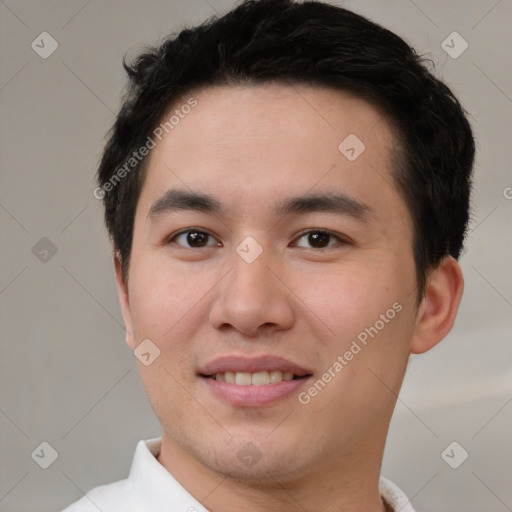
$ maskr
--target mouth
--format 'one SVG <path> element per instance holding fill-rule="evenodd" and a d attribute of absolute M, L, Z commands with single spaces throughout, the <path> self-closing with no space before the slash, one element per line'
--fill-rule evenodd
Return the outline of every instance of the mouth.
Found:
<path fill-rule="evenodd" d="M 258 386 L 274 384 L 281 382 L 302 379 L 311 376 L 311 374 L 297 375 L 291 372 L 276 370 L 272 370 L 268 371 L 261 371 L 252 373 L 246 372 L 233 372 L 235 371 L 218 372 L 212 375 L 206 375 L 200 374 L 201 377 L 213 379 L 217 381 L 240 385 L 241 386 Z"/>
<path fill-rule="evenodd" d="M 312 376 L 312 372 L 286 359 L 270 355 L 251 358 L 234 355 L 221 357 L 207 364 L 199 370 L 198 375 L 206 385 L 207 389 L 220 399 L 238 407 L 251 407 L 264 406 L 281 399 L 292 396 L 294 392 L 298 392 Z"/>

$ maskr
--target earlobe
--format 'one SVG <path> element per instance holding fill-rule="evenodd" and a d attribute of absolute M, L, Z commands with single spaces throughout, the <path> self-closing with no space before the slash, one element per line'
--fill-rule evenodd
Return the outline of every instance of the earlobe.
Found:
<path fill-rule="evenodd" d="M 463 275 L 457 260 L 451 256 L 447 256 L 441 262 L 429 275 L 423 300 L 418 310 L 416 326 L 410 349 L 411 353 L 418 354 L 423 353 L 431 349 L 445 337 L 453 326 L 463 292 L 464 284 Z"/>
<path fill-rule="evenodd" d="M 121 309 L 125 325 L 126 333 L 126 342 L 130 349 L 134 350 L 135 346 L 133 334 L 133 330 L 128 289 L 128 285 L 122 268 L 121 257 L 118 251 L 113 256 L 116 281 Z"/>

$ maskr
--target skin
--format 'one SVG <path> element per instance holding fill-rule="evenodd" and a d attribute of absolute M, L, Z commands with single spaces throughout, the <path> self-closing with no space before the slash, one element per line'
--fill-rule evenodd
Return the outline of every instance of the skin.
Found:
<path fill-rule="evenodd" d="M 199 104 L 152 150 L 136 213 L 128 282 L 123 276 L 118 255 L 114 260 L 119 293 L 130 349 L 149 337 L 162 353 L 149 367 L 137 362 L 145 390 L 164 431 L 159 462 L 210 511 L 385 511 L 377 488 L 387 431 L 410 353 L 423 353 L 437 344 L 451 330 L 462 293 L 463 280 L 459 264 L 450 256 L 429 274 L 424 300 L 416 305 L 416 278 L 412 247 L 413 228 L 410 213 L 393 182 L 391 152 L 396 143 L 388 122 L 374 106 L 343 92 L 327 88 L 268 84 L 255 86 L 207 88 L 193 94 Z M 347 350 L 359 333 L 376 322 L 397 301 L 403 309 L 305 406 L 293 395 L 263 407 L 236 407 L 213 395 L 197 375 L 199 366 L 228 353 L 249 356 L 271 354 L 285 357 L 312 371 L 315 381 Z M 367 221 L 327 211 L 282 217 L 273 213 L 274 204 L 288 197 L 327 191 L 343 192 L 372 209 Z M 148 220 L 150 206 L 171 188 L 212 194 L 226 207 L 223 215 L 191 211 L 169 212 Z M 351 163 L 337 148 L 349 134 L 356 134 L 367 148 Z M 264 251 L 253 263 L 246 263 L 235 250 L 248 235 L 255 238 Z M 185 228 L 208 233 L 207 247 L 191 248 L 185 235 L 169 242 L 171 235 Z M 315 228 L 334 233 L 325 249 L 319 249 L 300 231 Z M 237 457 L 238 450 L 250 440 L 263 457 L 250 468 Z"/>

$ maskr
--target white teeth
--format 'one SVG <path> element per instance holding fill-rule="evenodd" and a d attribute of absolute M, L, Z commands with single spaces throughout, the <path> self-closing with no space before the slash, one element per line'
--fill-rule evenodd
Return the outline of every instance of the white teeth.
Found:
<path fill-rule="evenodd" d="M 270 383 L 270 377 L 268 372 L 266 371 L 262 372 L 253 373 L 252 376 L 252 385 L 265 385 Z"/>
<path fill-rule="evenodd" d="M 236 374 L 233 372 L 225 372 L 224 377 L 225 375 L 225 381 L 229 383 L 235 383 L 236 381 Z M 217 379 L 217 376 L 216 377 Z"/>
<path fill-rule="evenodd" d="M 271 371 L 270 374 L 270 381 L 271 383 L 280 382 L 283 380 L 283 373 L 280 371 Z"/>
<path fill-rule="evenodd" d="M 237 372 L 236 375 L 236 384 L 239 385 L 250 385 L 251 383 L 251 375 L 252 374 L 248 373 Z"/>
<path fill-rule="evenodd" d="M 282 381 L 288 381 L 294 379 L 294 374 L 291 372 L 282 372 L 278 370 L 274 370 L 272 371 L 264 371 L 252 373 L 244 372 L 227 372 L 217 373 L 213 376 L 215 380 L 234 384 L 247 386 L 248 385 L 253 385 L 257 386 L 278 383 Z"/>

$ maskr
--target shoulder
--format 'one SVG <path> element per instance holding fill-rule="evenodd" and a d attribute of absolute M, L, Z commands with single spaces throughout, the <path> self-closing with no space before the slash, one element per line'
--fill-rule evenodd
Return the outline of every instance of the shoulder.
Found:
<path fill-rule="evenodd" d="M 407 496 L 395 483 L 381 475 L 379 482 L 379 490 L 382 497 L 392 506 L 394 511 L 399 512 L 415 512 L 409 499 Z"/>
<path fill-rule="evenodd" d="M 129 512 L 133 509 L 130 506 L 136 505 L 133 501 L 129 487 L 126 484 L 127 480 L 121 480 L 116 482 L 99 486 L 94 488 L 88 492 L 81 498 L 77 501 L 73 503 L 60 512 L 98 512 L 99 509 L 103 512 L 117 512 L 121 505 L 123 512 Z"/>
<path fill-rule="evenodd" d="M 156 474 L 163 470 L 155 458 L 160 449 L 161 437 L 138 441 L 128 478 L 111 483 L 95 487 L 78 500 L 60 512 L 104 512 L 139 512 L 146 509 L 147 502 L 143 507 L 142 501 L 147 499 L 147 485 L 153 481 Z M 165 476 L 169 477 L 167 471 Z"/>

